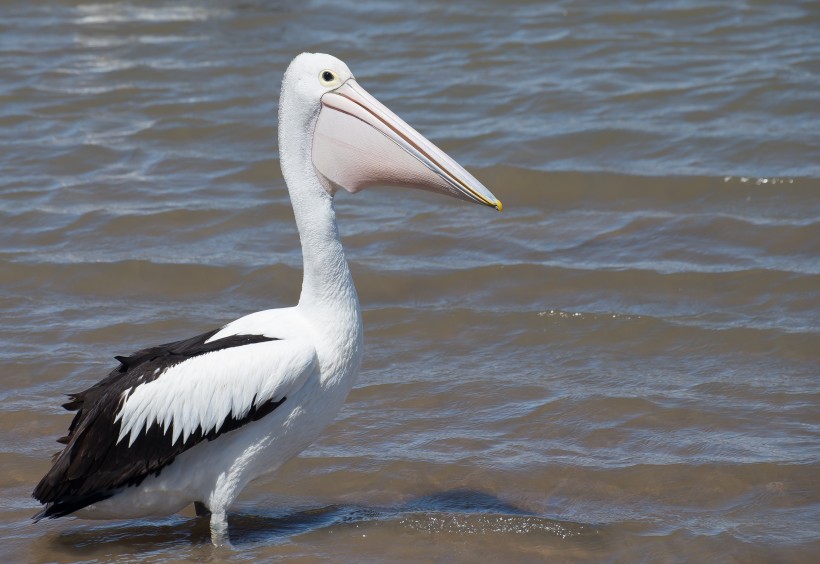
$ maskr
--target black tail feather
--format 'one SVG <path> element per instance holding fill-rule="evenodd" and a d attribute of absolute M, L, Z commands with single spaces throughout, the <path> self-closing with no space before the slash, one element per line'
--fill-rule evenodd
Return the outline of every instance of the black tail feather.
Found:
<path fill-rule="evenodd" d="M 55 502 L 49 503 L 39 512 L 32 517 L 35 523 L 44 518 L 54 519 L 65 516 L 94 503 L 110 498 L 114 492 L 96 492 L 96 493 L 81 497 L 69 498 Z"/>

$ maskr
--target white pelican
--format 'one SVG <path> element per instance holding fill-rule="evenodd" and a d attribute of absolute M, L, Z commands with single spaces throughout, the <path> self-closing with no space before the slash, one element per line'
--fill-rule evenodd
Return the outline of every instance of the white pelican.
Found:
<path fill-rule="evenodd" d="M 363 346 L 361 310 L 337 228 L 332 198 L 339 186 L 353 193 L 374 184 L 421 188 L 501 209 L 501 202 L 474 177 L 370 95 L 356 81 L 345 63 L 329 55 L 304 53 L 292 60 L 283 79 L 279 111 L 279 140 L 281 165 L 293 207 L 303 252 L 304 276 L 300 299 L 295 307 L 257 312 L 190 339 L 142 349 L 126 357 L 116 357 L 121 364 L 95 386 L 74 395 L 63 407 L 77 411 L 62 442 L 66 445 L 32 495 L 46 506 L 34 519 L 61 517 L 70 514 L 86 518 L 132 518 L 175 513 L 193 502 L 199 515 L 210 515 L 211 541 L 217 545 L 227 542 L 227 509 L 250 480 L 273 471 L 308 446 L 334 418 L 349 392 L 361 365 Z"/>

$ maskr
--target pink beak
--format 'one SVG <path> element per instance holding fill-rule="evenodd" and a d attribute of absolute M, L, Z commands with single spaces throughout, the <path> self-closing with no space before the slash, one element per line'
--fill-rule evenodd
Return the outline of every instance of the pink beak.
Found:
<path fill-rule="evenodd" d="M 417 188 L 439 193 L 501 209 L 503 205 L 494 195 L 467 171 L 368 93 L 352 77 L 337 88 L 324 94 L 321 99 L 322 106 L 313 136 L 312 159 L 322 185 L 331 195 L 340 187 L 354 193 L 372 185 L 385 185 Z"/>

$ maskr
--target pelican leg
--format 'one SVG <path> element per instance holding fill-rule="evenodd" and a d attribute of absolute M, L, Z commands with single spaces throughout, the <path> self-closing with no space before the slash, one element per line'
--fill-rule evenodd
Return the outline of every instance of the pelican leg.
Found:
<path fill-rule="evenodd" d="M 197 517 L 211 517 L 211 511 L 203 502 L 197 501 L 193 503 Z"/>
<path fill-rule="evenodd" d="M 223 509 L 222 511 L 211 512 L 210 521 L 211 540 L 214 547 L 226 546 L 230 546 L 230 542 L 228 534 L 228 525 L 226 512 Z"/>

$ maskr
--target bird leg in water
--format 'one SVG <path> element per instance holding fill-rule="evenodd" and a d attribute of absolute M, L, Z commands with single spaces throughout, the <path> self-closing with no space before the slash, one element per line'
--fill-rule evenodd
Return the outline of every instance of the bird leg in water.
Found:
<path fill-rule="evenodd" d="M 225 511 L 211 513 L 210 521 L 211 541 L 215 547 L 230 546 L 230 541 L 228 535 L 228 526 L 227 517 Z"/>
<path fill-rule="evenodd" d="M 197 501 L 193 503 L 197 517 L 211 517 L 211 511 L 203 502 Z"/>

